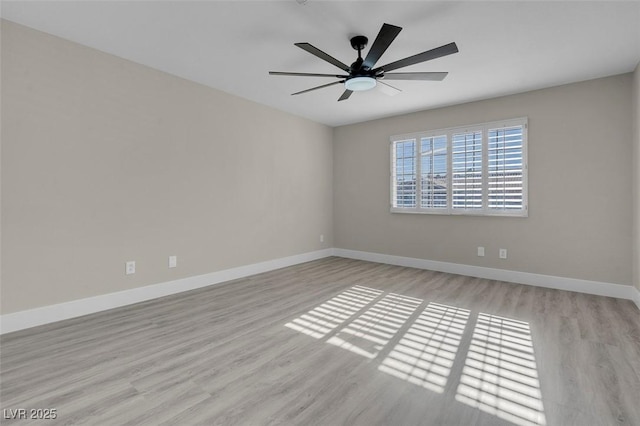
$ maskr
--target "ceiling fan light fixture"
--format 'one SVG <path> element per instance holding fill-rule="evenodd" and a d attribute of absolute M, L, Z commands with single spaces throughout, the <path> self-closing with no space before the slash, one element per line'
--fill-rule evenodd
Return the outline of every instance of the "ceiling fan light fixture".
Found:
<path fill-rule="evenodd" d="M 359 76 L 361 77 L 357 77 L 351 78 L 346 80 L 344 84 L 347 90 L 356 91 L 364 91 L 372 89 L 376 86 L 377 82 L 375 78 L 363 76 Z"/>

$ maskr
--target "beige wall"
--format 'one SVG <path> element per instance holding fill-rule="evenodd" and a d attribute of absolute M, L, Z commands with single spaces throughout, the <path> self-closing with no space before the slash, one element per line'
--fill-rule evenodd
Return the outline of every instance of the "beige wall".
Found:
<path fill-rule="evenodd" d="M 334 129 L 334 234 L 336 247 L 402 256 L 621 284 L 631 283 L 631 167 L 631 75 L 617 76 L 450 107 L 341 127 Z M 397 214 L 389 213 L 389 137 L 393 135 L 517 117 L 529 117 L 529 218 L 473 217 Z M 508 248 L 508 260 L 498 259 L 498 248 Z M 485 246 L 487 255 L 483 258 L 476 257 L 476 246 Z"/>
<path fill-rule="evenodd" d="M 633 177 L 633 234 L 633 248 L 632 253 L 633 283 L 640 291 L 640 64 L 638 64 L 633 74 L 633 104 L 632 108 L 633 132 L 633 153 L 632 157 Z"/>
<path fill-rule="evenodd" d="M 302 119 L 2 20 L 2 277 L 1 308 L 3 314 L 205 273 L 311 251 L 332 246 L 332 130 L 328 127 Z M 137 274 L 125 277 L 124 268 L 126 260 L 137 261 Z M 167 269 L 167 256 L 178 255 L 178 269 Z M 318 241 L 322 232 L 326 242 Z"/>

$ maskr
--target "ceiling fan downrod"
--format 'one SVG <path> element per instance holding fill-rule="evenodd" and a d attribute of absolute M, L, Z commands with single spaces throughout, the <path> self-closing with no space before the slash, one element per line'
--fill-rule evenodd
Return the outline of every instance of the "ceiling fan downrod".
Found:
<path fill-rule="evenodd" d="M 367 46 L 368 42 L 368 37 L 360 35 L 351 38 L 350 42 L 353 49 L 357 50 L 358 54 L 358 57 L 355 62 L 351 64 L 351 72 L 355 75 L 368 75 L 361 72 L 362 71 L 368 71 L 362 69 L 362 65 L 364 61 L 361 54 L 362 50 Z"/>

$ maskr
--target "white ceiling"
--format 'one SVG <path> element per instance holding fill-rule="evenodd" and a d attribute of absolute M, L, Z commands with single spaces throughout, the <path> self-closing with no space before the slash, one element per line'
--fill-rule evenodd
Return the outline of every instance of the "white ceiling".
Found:
<path fill-rule="evenodd" d="M 303 6 L 296 1 L 83 1 L 3 1 L 1 8 L 3 18 L 209 86 L 325 124 L 334 126 L 520 92 L 633 71 L 640 58 L 640 1 L 594 2 L 560 1 L 547 2 L 501 1 L 444 2 L 422 1 L 329 1 L 309 0 Z M 442 82 L 393 81 L 403 92 L 391 98 L 378 89 L 354 94 L 346 101 L 336 102 L 344 89 L 339 85 L 297 96 L 289 96 L 294 92 L 333 81 L 321 78 L 268 76 L 268 71 L 335 73 L 338 69 L 294 46 L 293 42 L 308 42 L 349 65 L 358 56 L 348 43 L 351 36 L 363 34 L 373 41 L 384 21 L 405 28 L 377 64 L 381 65 L 455 41 L 460 53 L 402 69 L 397 71 L 448 71 L 450 75 Z"/>

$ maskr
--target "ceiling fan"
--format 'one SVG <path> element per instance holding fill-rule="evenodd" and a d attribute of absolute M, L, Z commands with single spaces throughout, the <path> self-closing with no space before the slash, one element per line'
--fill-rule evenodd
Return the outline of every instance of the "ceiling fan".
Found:
<path fill-rule="evenodd" d="M 341 69 L 345 74 L 325 74 L 269 71 L 270 75 L 314 77 L 330 77 L 340 79 L 333 82 L 297 92 L 291 95 L 296 95 L 344 83 L 345 90 L 337 101 L 342 101 L 348 99 L 354 91 L 362 91 L 372 89 L 379 83 L 396 91 L 400 90 L 380 80 L 408 80 L 441 81 L 447 76 L 448 72 L 411 72 L 389 73 L 391 71 L 459 52 L 457 46 L 454 42 L 375 68 L 376 63 L 401 31 L 401 27 L 384 23 L 366 57 L 362 59 L 362 51 L 368 43 L 368 38 L 361 35 L 350 38 L 351 45 L 358 53 L 358 59 L 349 66 L 308 43 L 295 43 L 296 46 L 329 63 Z"/>

